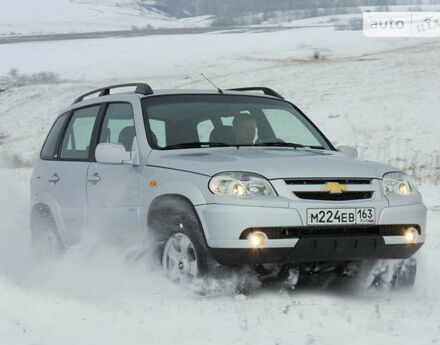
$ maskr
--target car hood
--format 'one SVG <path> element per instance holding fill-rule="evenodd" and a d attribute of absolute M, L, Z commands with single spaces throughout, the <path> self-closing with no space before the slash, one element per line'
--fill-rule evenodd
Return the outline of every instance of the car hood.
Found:
<path fill-rule="evenodd" d="M 336 151 L 283 148 L 241 147 L 227 147 L 225 148 L 211 148 L 171 150 L 167 151 L 153 150 L 148 157 L 148 165 L 158 166 L 193 172 L 210 176 L 220 172 L 231 171 L 243 171 L 256 173 L 264 176 L 269 179 L 286 178 L 321 177 L 353 177 L 382 178 L 384 173 L 398 169 L 382 164 L 349 158 Z"/>

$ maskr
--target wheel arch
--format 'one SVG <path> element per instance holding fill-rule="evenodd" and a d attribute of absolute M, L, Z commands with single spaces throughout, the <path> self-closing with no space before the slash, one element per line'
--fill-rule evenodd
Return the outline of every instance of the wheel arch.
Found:
<path fill-rule="evenodd" d="M 31 208 L 30 225 L 31 235 L 33 236 L 41 230 L 40 226 L 43 224 L 52 224 L 55 228 L 56 236 L 60 236 L 59 230 L 53 213 L 48 205 L 43 203 L 37 203 Z"/>
<path fill-rule="evenodd" d="M 53 210 L 49 204 L 42 202 L 38 202 L 32 206 L 30 213 L 30 227 L 31 233 L 38 224 L 37 222 L 42 220 L 46 220 L 48 219 L 53 222 L 53 223 L 56 228 L 57 235 L 59 236 L 60 240 L 64 243 L 63 233 L 62 228 L 63 230 L 63 225 L 58 217 L 56 213 L 57 209 Z"/>
<path fill-rule="evenodd" d="M 206 239 L 204 230 L 198 214 L 194 205 L 189 198 L 181 194 L 170 193 L 156 197 L 151 203 L 147 213 L 147 225 L 148 235 L 161 242 L 162 242 L 173 232 L 177 230 L 180 226 L 191 227 L 197 227 L 201 233 L 206 244 Z"/>
<path fill-rule="evenodd" d="M 31 220 L 39 216 L 48 217 L 52 217 L 53 220 L 54 218 L 54 217 L 48 205 L 43 203 L 38 203 L 34 205 L 31 210 Z"/>

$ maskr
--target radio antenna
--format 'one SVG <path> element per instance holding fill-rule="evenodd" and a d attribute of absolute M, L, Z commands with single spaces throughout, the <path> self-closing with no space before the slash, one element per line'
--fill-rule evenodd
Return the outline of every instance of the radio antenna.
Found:
<path fill-rule="evenodd" d="M 217 89 L 220 94 L 223 94 L 224 93 L 223 90 L 218 87 L 210 80 L 203 74 L 205 73 L 201 73 L 202 76 L 213 86 Z"/>

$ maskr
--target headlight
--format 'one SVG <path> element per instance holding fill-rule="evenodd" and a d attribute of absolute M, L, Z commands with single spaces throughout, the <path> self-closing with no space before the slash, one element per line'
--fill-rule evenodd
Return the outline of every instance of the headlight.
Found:
<path fill-rule="evenodd" d="M 209 183 L 209 188 L 212 193 L 219 195 L 232 195 L 241 198 L 255 196 L 275 196 L 276 194 L 268 180 L 261 176 L 256 174 L 241 172 L 227 172 L 223 173 L 220 173 L 212 177 Z"/>
<path fill-rule="evenodd" d="M 400 172 L 391 172 L 393 173 L 388 173 L 383 176 L 383 180 L 384 190 L 386 195 L 395 194 L 406 196 L 416 192 L 416 186 L 411 180 L 408 175 Z"/>

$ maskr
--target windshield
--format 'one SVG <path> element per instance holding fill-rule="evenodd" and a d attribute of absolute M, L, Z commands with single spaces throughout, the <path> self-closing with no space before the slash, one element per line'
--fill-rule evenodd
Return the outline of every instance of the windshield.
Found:
<path fill-rule="evenodd" d="M 143 99 L 143 105 L 148 139 L 151 146 L 156 149 L 174 149 L 204 147 L 241 146 L 274 146 L 307 147 L 323 149 L 331 149 L 330 145 L 314 126 L 290 104 L 284 101 L 260 97 L 235 95 L 177 95 L 150 97 Z"/>

